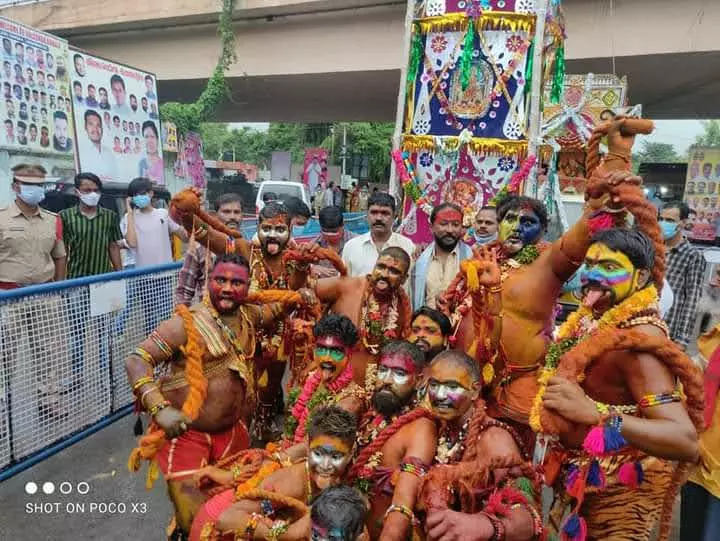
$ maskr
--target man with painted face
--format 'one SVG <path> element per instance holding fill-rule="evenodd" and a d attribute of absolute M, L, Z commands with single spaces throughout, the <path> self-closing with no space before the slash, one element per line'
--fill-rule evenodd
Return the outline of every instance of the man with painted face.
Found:
<path fill-rule="evenodd" d="M 354 415 L 337 406 L 328 406 L 315 411 L 309 422 L 305 444 L 307 458 L 278 470 L 261 480 L 257 486 L 261 490 L 266 491 L 262 498 L 251 496 L 251 491 L 241 486 L 236 493 L 233 489 L 223 492 L 209 500 L 193 525 L 190 540 L 195 541 L 212 537 L 200 537 L 204 533 L 220 533 L 223 539 L 235 539 L 243 536 L 250 539 L 267 539 L 280 537 L 289 541 L 309 539 L 311 523 L 308 507 L 326 489 L 340 485 L 352 457 L 357 421 Z M 242 497 L 245 492 L 249 497 Z"/>
<path fill-rule="evenodd" d="M 360 335 L 360 346 L 352 357 L 353 377 L 356 382 L 362 384 L 366 383 L 366 388 L 371 389 L 374 385 L 374 362 L 383 345 L 392 339 L 401 339 L 408 335 L 412 312 L 409 298 L 402 287 L 407 278 L 411 260 L 409 254 L 401 248 L 391 246 L 381 252 L 371 274 L 364 277 L 348 277 L 328 278 L 310 282 L 311 287 L 321 302 L 328 303 L 333 313 L 345 315 L 358 327 Z"/>
<path fill-rule="evenodd" d="M 207 496 L 194 485 L 193 475 L 202 467 L 222 460 L 248 447 L 250 440 L 247 428 L 255 401 L 256 384 L 252 359 L 255 354 L 255 334 L 258 327 L 272 324 L 285 311 L 282 305 L 271 303 L 262 306 L 246 304 L 249 287 L 249 267 L 247 261 L 240 255 L 224 255 L 217 258 L 210 274 L 207 299 L 191 307 L 179 306 L 175 316 L 161 324 L 125 361 L 128 378 L 139 407 L 152 417 L 150 428 L 131 457 L 130 465 L 135 469 L 139 468 L 141 459 L 156 460 L 166 479 L 171 500 L 174 506 L 177 531 L 186 535 L 189 531 L 193 516 Z M 169 377 L 157 381 L 153 375 L 156 368 L 169 372 Z"/>
<path fill-rule="evenodd" d="M 238 253 L 247 258 L 250 263 L 250 292 L 268 289 L 296 289 L 303 287 L 307 278 L 308 266 L 284 261 L 283 256 L 291 238 L 291 217 L 289 211 L 281 202 L 271 202 L 265 205 L 258 215 L 258 244 L 245 240 L 239 232 L 230 228 L 217 219 L 201 210 L 199 193 L 191 189 L 176 194 L 171 201 L 171 215 L 178 220 L 195 239 L 215 254 Z M 257 439 L 267 441 L 277 439 L 281 432 L 274 416 L 282 410 L 281 380 L 285 369 L 285 362 L 290 348 L 283 348 L 284 322 L 279 322 L 275 329 L 266 331 L 261 338 L 260 381 L 260 391 L 258 411 L 255 420 L 253 434 Z"/>
<path fill-rule="evenodd" d="M 615 204 L 615 190 L 623 184 L 640 181 L 628 172 L 619 171 L 601 179 L 602 187 L 588 201 L 582 218 L 559 239 L 551 244 L 541 241 L 548 222 L 546 210 L 539 200 L 512 195 L 498 205 L 499 233 L 498 242 L 483 246 L 474 260 L 463 261 L 464 268 L 444 295 L 440 307 L 449 314 L 456 332 L 458 347 L 476 357 L 482 368 L 484 383 L 490 387 L 488 404 L 490 415 L 513 424 L 526 440 L 526 450 L 530 451 L 534 445 L 534 435 L 528 427 L 528 414 L 537 388 L 536 373 L 544 356 L 551 335 L 556 302 L 563 285 L 578 269 L 590 243 L 590 221 L 599 215 L 607 215 L 606 206 Z M 475 266 L 473 275 L 477 276 L 478 266 L 489 262 L 494 269 L 492 283 L 474 284 L 474 292 L 469 295 L 468 267 Z M 490 327 L 496 334 L 489 345 L 482 342 Z M 475 302 L 483 306 L 479 311 L 472 308 Z"/>
<path fill-rule="evenodd" d="M 422 497 L 422 506 L 426 512 L 425 529 L 428 539 L 434 541 L 485 541 L 493 539 L 505 539 L 515 541 L 535 539 L 543 530 L 537 506 L 537 488 L 530 464 L 521 451 L 519 438 L 509 426 L 495 420 L 487 415 L 484 402 L 479 397 L 481 385 L 481 374 L 475 361 L 462 352 L 451 350 L 440 354 L 431 362 L 427 376 L 429 404 L 440 425 L 434 464 L 425 480 Z"/>
<path fill-rule="evenodd" d="M 415 312 L 412 319 L 410 330 L 407 341 L 414 344 L 420 348 L 424 353 L 426 362 L 429 363 L 434 357 L 447 348 L 450 335 L 452 331 L 452 325 L 448 317 L 441 312 L 424 306 Z"/>
<path fill-rule="evenodd" d="M 688 357 L 668 339 L 667 328 L 658 315 L 658 293 L 651 279 L 655 256 L 653 244 L 645 234 L 634 230 L 611 229 L 595 235 L 585 258 L 585 269 L 582 274 L 582 305 L 560 328 L 540 379 L 541 386 L 530 415 L 531 426 L 537 431 L 557 437 L 545 459 L 546 482 L 550 485 L 555 481 L 555 500 L 550 517 L 550 529 L 555 534 L 571 535 L 580 519 L 584 520 L 588 539 L 650 539 L 653 524 L 664 511 L 663 526 L 668 527 L 679 483 L 673 480 L 674 461 L 694 463 L 698 456 L 698 431 L 703 429 L 703 405 L 701 377 Z M 572 500 L 577 514 L 566 515 L 566 504 Z"/>
<path fill-rule="evenodd" d="M 666 246 L 666 268 L 667 278 L 674 295 L 674 303 L 665 318 L 670 330 L 670 336 L 680 347 L 687 348 L 694 336 L 698 305 L 702 294 L 706 264 L 702 252 L 692 246 L 683 234 L 690 210 L 686 203 L 679 201 L 665 203 L 660 213 L 659 223 Z"/>
<path fill-rule="evenodd" d="M 434 240 L 422 253 L 417 260 L 413 272 L 413 306 L 415 311 L 424 305 L 435 309 L 437 299 L 447 288 L 459 270 L 461 261 L 472 257 L 472 252 L 469 246 L 461 241 L 464 234 L 462 209 L 453 203 L 445 202 L 434 208 L 430 216 L 430 222 Z"/>
<path fill-rule="evenodd" d="M 326 488 L 314 501 L 311 510 L 311 528 L 310 541 L 364 541 L 368 538 L 364 532 L 365 517 L 367 513 L 367 504 L 360 492 L 350 487 L 344 486 Z"/>
<path fill-rule="evenodd" d="M 368 494 L 371 505 L 367 526 L 371 539 L 394 540 L 403 540 L 411 537 L 415 524 L 413 512 L 423 479 L 435 456 L 437 441 L 437 433 L 435 423 L 428 409 L 415 407 L 416 388 L 425 366 L 425 355 L 418 347 L 405 341 L 393 341 L 384 346 L 380 355 L 372 400 L 372 408 L 365 415 L 360 424 L 357 439 L 359 453 L 349 474 L 349 481 Z"/>

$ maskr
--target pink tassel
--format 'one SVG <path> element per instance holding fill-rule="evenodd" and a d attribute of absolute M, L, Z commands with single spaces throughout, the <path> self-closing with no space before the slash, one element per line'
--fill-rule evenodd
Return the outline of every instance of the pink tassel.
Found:
<path fill-rule="evenodd" d="M 618 472 L 618 480 L 624 485 L 632 489 L 636 489 L 643 480 L 644 478 L 642 467 L 638 462 L 629 462 L 631 463 L 626 463 L 621 466 Z"/>
<path fill-rule="evenodd" d="M 591 236 L 598 232 L 606 230 L 612 228 L 614 225 L 614 220 L 613 216 L 609 213 L 605 212 L 601 212 L 591 217 L 588 221 L 588 225 L 590 230 Z"/>
<path fill-rule="evenodd" d="M 604 435 L 604 426 L 595 426 L 589 431 L 584 440 L 583 447 L 588 453 L 594 456 L 602 456 L 605 454 Z"/>

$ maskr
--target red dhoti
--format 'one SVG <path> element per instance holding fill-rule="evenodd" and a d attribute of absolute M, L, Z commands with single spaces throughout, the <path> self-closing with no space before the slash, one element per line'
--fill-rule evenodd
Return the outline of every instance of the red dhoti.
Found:
<path fill-rule="evenodd" d="M 194 518 L 190 534 L 190 541 L 199 541 L 204 526 L 209 523 L 215 523 L 224 511 L 228 509 L 234 502 L 235 491 L 232 489 L 228 489 L 207 500 L 200 509 Z"/>
<path fill-rule="evenodd" d="M 242 421 L 238 421 L 238 423 L 226 431 L 212 434 L 190 429 L 181 436 L 167 442 L 157 455 L 158 464 L 167 481 L 185 479 L 191 477 L 199 470 L 206 466 L 215 464 L 248 448 L 250 441 L 248 430 Z"/>

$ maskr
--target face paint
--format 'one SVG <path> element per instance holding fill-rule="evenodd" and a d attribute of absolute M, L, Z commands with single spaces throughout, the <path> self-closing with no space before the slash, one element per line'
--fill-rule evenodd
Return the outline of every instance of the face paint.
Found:
<path fill-rule="evenodd" d="M 208 285 L 208 293 L 212 304 L 218 312 L 222 314 L 234 312 L 247 296 L 249 285 L 249 273 L 247 268 L 233 263 L 222 262 L 215 266 L 210 275 L 210 279 Z"/>
<path fill-rule="evenodd" d="M 392 293 L 402 286 L 407 276 L 408 267 L 403 261 L 390 256 L 386 255 L 380 257 L 377 261 L 371 275 L 371 280 L 374 286 L 375 293 L 386 296 Z"/>
<path fill-rule="evenodd" d="M 472 377 L 466 368 L 452 361 L 440 361 L 431 366 L 428 376 L 427 392 L 433 412 L 440 418 L 446 420 L 454 420 L 460 418 L 469 410 L 477 394 L 474 388 Z"/>
<path fill-rule="evenodd" d="M 322 435 L 311 440 L 308 456 L 308 464 L 311 478 L 317 487 L 322 490 L 340 481 L 345 470 L 351 458 L 350 448 L 338 438 Z"/>
<path fill-rule="evenodd" d="M 583 304 L 597 312 L 602 312 L 626 298 L 636 290 L 638 275 L 634 266 L 627 256 L 621 252 L 612 250 L 602 243 L 595 243 L 587 251 L 584 269 L 580 277 L 583 295 Z"/>
<path fill-rule="evenodd" d="M 348 538 L 346 538 L 343 530 L 339 528 L 334 528 L 330 529 L 322 527 L 313 522 L 311 526 L 311 541 L 352 541 Z"/>
<path fill-rule="evenodd" d="M 407 341 L 416 344 L 426 354 L 426 358 L 437 354 L 445 347 L 445 339 L 439 326 L 435 321 L 424 315 L 420 315 L 412 322 L 410 335 L 408 336 Z"/>
<path fill-rule="evenodd" d="M 349 350 L 341 340 L 335 336 L 321 336 L 316 341 L 314 352 L 314 366 L 321 371 L 321 375 L 323 382 L 328 383 L 332 381 L 342 373 L 348 363 L 349 357 Z"/>
<path fill-rule="evenodd" d="M 275 256 L 281 253 L 285 248 L 290 238 L 290 230 L 288 226 L 286 215 L 280 215 L 272 218 L 264 219 L 260 222 L 258 229 L 258 239 L 264 254 L 271 256 Z"/>
<path fill-rule="evenodd" d="M 510 209 L 505 215 L 499 226 L 499 239 L 503 244 L 505 250 L 509 255 L 513 255 L 520 251 L 525 245 L 535 243 L 539 238 L 542 232 L 541 223 L 534 211 L 528 208 Z"/>
<path fill-rule="evenodd" d="M 443 208 L 435 217 L 435 219 L 431 226 L 435 242 L 442 249 L 448 251 L 452 251 L 455 247 L 464 233 L 462 225 L 463 223 L 463 215 L 455 209 L 451 208 Z"/>

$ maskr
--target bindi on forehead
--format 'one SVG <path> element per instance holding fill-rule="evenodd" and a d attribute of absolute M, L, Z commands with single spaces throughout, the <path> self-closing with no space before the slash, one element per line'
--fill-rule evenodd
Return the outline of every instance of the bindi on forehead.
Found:
<path fill-rule="evenodd" d="M 413 361 L 409 355 L 398 353 L 382 356 L 379 362 L 380 365 L 391 369 L 401 369 L 410 374 L 414 374 L 416 371 Z"/>
<path fill-rule="evenodd" d="M 261 225 L 284 226 L 288 225 L 288 214 L 280 214 L 270 218 L 266 218 L 261 220 Z"/>

